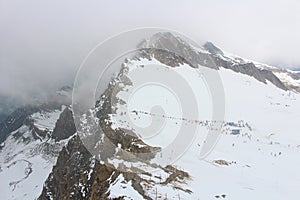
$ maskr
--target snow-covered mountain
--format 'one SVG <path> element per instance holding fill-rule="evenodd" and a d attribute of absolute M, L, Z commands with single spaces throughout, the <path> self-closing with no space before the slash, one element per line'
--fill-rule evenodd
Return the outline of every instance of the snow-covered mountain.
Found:
<path fill-rule="evenodd" d="M 248 60 L 225 52 L 210 42 L 205 43 L 202 47 L 196 47 L 170 33 L 159 33 L 139 43 L 140 51 L 124 61 L 120 72 L 113 78 L 92 109 L 81 117 L 80 129 L 76 132 L 71 108 L 66 101 L 55 104 L 50 103 L 18 109 L 0 125 L 1 146 L 0 155 L 0 185 L 6 192 L 0 194 L 0 199 L 222 199 L 297 199 L 300 176 L 297 169 L 299 164 L 300 142 L 298 123 L 300 119 L 300 72 L 285 70 Z M 220 137 L 212 152 L 203 159 L 198 158 L 205 143 L 205 135 L 214 128 L 212 97 L 203 77 L 203 70 L 208 73 L 218 73 L 224 90 L 225 114 L 221 122 L 221 128 L 217 130 Z M 152 73 L 165 82 L 170 77 L 179 75 L 174 90 L 186 84 L 194 96 L 182 96 L 190 102 L 192 109 L 201 111 L 195 116 L 192 112 L 182 115 L 181 99 L 176 98 L 168 88 L 153 84 L 139 87 Z M 195 136 L 179 159 L 172 160 L 178 149 L 172 149 L 166 152 L 162 151 L 177 138 L 173 135 L 183 128 L 195 127 Z M 159 136 L 149 134 L 145 128 L 155 122 L 161 128 Z M 104 131 L 91 136 L 87 134 L 92 128 L 90 120 Z M 165 165 L 161 160 L 169 157 L 173 162 Z M 153 108 L 153 105 L 160 105 L 165 111 Z M 69 96 L 64 92 L 58 92 L 58 95 Z"/>
<path fill-rule="evenodd" d="M 0 124 L 1 130 L 0 165 L 0 186 L 4 192 L 1 192 L 0 199 L 35 199 L 41 194 L 43 185 L 56 162 L 57 157 L 63 146 L 67 144 L 69 137 L 75 133 L 75 125 L 73 129 L 68 127 L 68 134 L 64 134 L 67 123 L 65 122 L 71 121 L 74 125 L 71 109 L 66 105 L 70 104 L 69 96 L 58 94 L 63 90 L 59 90 L 57 94 L 53 95 L 50 101 L 35 105 L 30 105 L 19 108 L 12 113 L 9 117 Z M 60 125 L 60 121 L 64 121 L 64 126 Z"/>

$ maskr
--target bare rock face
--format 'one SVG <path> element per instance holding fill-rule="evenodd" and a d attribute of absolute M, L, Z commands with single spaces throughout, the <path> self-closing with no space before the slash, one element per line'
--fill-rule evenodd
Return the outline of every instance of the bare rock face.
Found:
<path fill-rule="evenodd" d="M 71 111 L 67 106 L 61 114 L 57 122 L 53 131 L 52 137 L 57 141 L 58 141 L 69 138 L 72 135 L 76 132 L 76 128 L 74 122 L 72 111 Z"/>
<path fill-rule="evenodd" d="M 57 162 L 47 180 L 44 185 L 43 191 L 38 200 L 58 199 L 62 200 L 73 199 L 107 199 L 108 193 L 107 193 L 109 186 L 109 179 L 115 171 L 111 166 L 103 165 L 96 161 L 86 149 L 78 136 L 74 136 L 69 142 L 67 146 L 63 148 L 58 157 Z M 114 178 L 112 176 L 112 181 Z"/>
<path fill-rule="evenodd" d="M 255 78 L 256 79 L 261 82 L 265 83 L 266 85 L 267 81 L 269 81 L 279 88 L 285 90 L 287 90 L 286 86 L 283 84 L 277 76 L 275 76 L 273 72 L 269 70 L 265 69 L 260 69 L 256 67 L 253 63 L 244 63 L 236 64 L 228 62 L 225 61 L 219 58 L 216 58 L 216 63 L 217 63 L 221 64 L 219 65 L 225 68 L 230 69 L 236 72 L 248 75 Z"/>
<path fill-rule="evenodd" d="M 213 61 L 212 54 L 211 54 L 203 49 L 203 51 L 197 51 L 189 44 L 180 38 L 175 36 L 168 32 L 159 33 L 155 34 L 147 41 L 143 41 L 138 47 L 153 49 L 147 53 L 153 56 L 161 62 L 170 66 L 177 66 L 182 63 L 188 58 L 188 62 L 185 62 L 194 68 L 199 65 L 206 66 L 213 69 L 219 69 Z"/>
<path fill-rule="evenodd" d="M 158 185 L 162 187 L 171 187 L 175 190 L 180 190 L 186 193 L 191 193 L 191 191 L 185 188 L 185 184 L 190 178 L 188 174 L 171 166 L 163 167 L 155 164 L 151 164 L 148 160 L 154 157 L 159 148 L 152 147 L 145 144 L 137 137 L 122 130 L 113 130 L 110 125 L 106 123 L 109 116 L 108 114 L 112 112 L 111 102 L 112 88 L 109 86 L 105 92 L 105 98 L 101 99 L 103 103 L 98 102 L 95 107 L 100 110 L 95 114 L 99 120 L 99 125 L 102 129 L 104 135 L 96 135 L 91 138 L 95 141 L 90 143 L 100 153 L 101 161 L 97 160 L 95 154 L 87 150 L 85 140 L 77 135 L 73 136 L 59 154 L 57 161 L 45 183 L 41 194 L 38 200 L 62 199 L 60 200 L 79 199 L 95 200 L 102 199 L 110 199 L 111 187 L 118 181 L 120 177 L 124 178 L 123 182 L 127 184 L 139 193 L 145 199 L 154 199 L 145 191 Z M 60 116 L 53 133 L 53 138 L 59 140 L 70 137 L 76 131 L 71 110 L 66 108 Z M 115 147 L 120 144 L 122 149 L 133 154 L 137 153 L 150 153 L 148 157 L 142 159 L 127 157 L 123 155 L 119 157 Z M 166 175 L 157 179 L 158 175 L 139 167 L 141 162 L 153 169 L 157 170 Z M 124 199 L 121 196 L 113 199 Z M 107 147 L 110 143 L 114 144 L 110 147 Z M 157 182 L 150 180 L 158 179 Z M 107 161 L 103 163 L 103 159 Z M 128 165 L 123 164 L 124 161 Z M 85 141 L 84 145 L 82 141 Z"/>
<path fill-rule="evenodd" d="M 38 107 L 31 106 L 27 106 L 18 109 L 11 114 L 7 119 L 0 123 L 0 143 L 2 143 L 8 137 L 9 133 L 16 130 L 22 126 L 25 122 L 28 116 L 40 110 Z"/>
<path fill-rule="evenodd" d="M 300 72 L 296 73 L 292 73 L 291 76 L 293 78 L 296 80 L 300 80 Z"/>
<path fill-rule="evenodd" d="M 214 45 L 214 44 L 210 42 L 206 42 L 203 47 L 209 52 L 212 54 L 219 54 L 223 55 L 224 54 L 221 49 L 220 49 Z"/>
<path fill-rule="evenodd" d="M 128 130 L 126 131 L 122 129 L 117 129 L 115 130 L 111 128 L 111 122 L 108 122 L 109 114 L 114 113 L 111 105 L 112 105 L 111 101 L 113 97 L 113 87 L 109 86 L 100 99 L 103 101 L 102 105 L 99 105 L 99 101 L 96 105 L 97 109 L 98 107 L 97 117 L 99 120 L 99 125 L 104 133 L 104 139 L 110 141 L 113 145 L 113 147 L 117 147 L 120 143 L 122 148 L 122 149 L 131 154 L 137 153 L 136 157 L 143 156 L 147 156 L 139 158 L 147 160 L 153 159 L 155 155 L 160 149 L 159 147 L 154 147 L 147 145 L 133 132 Z M 101 158 L 104 155 L 108 154 L 108 152 L 102 152 Z M 116 150 L 113 148 L 112 154 Z M 107 150 L 111 148 L 103 148 Z M 145 153 L 144 155 L 139 153 Z M 108 144 L 103 143 L 107 146 Z"/>
<path fill-rule="evenodd" d="M 145 199 L 150 200 L 154 198 L 147 196 L 147 189 L 152 188 L 158 185 L 162 187 L 169 186 L 176 190 L 180 190 L 188 194 L 192 192 L 188 189 L 185 189 L 185 182 L 190 179 L 189 174 L 188 173 L 177 169 L 171 166 L 162 167 L 154 164 L 149 164 L 153 169 L 162 170 L 166 174 L 166 178 L 159 177 L 155 174 L 152 174 L 136 167 L 132 166 L 128 168 L 124 165 L 120 164 L 117 168 L 113 165 L 108 163 L 101 163 L 93 157 L 80 140 L 79 136 L 75 135 L 69 142 L 67 146 L 63 148 L 58 157 L 57 162 L 45 183 L 41 194 L 38 200 L 49 200 L 53 199 L 66 200 L 76 199 L 85 200 L 103 200 L 110 199 L 111 188 L 120 176 L 124 177 L 123 183 L 131 183 L 131 187 L 135 190 Z M 113 199 L 123 199 L 123 197 L 121 196 Z M 158 182 L 152 181 L 158 178 L 159 178 Z"/>
<path fill-rule="evenodd" d="M 148 54 L 148 58 L 149 57 L 153 57 L 163 63 L 173 67 L 180 65 L 178 64 L 186 63 L 195 68 L 199 65 L 210 68 L 218 70 L 222 67 L 240 73 L 248 75 L 256 79 L 261 82 L 265 83 L 269 81 L 279 88 L 285 90 L 289 90 L 281 81 L 271 70 L 267 69 L 261 69 L 257 67 L 254 63 L 246 61 L 242 59 L 238 60 L 227 57 L 226 56 L 223 51 L 210 42 L 205 43 L 199 51 L 181 39 L 168 32 L 164 33 L 158 33 L 152 36 L 148 41 L 144 41 L 139 44 L 139 48 L 145 48 L 143 57 L 147 57 L 145 54 Z M 184 58 L 189 58 L 187 63 Z M 183 58 L 179 56 L 180 54 Z"/>
<path fill-rule="evenodd" d="M 29 116 L 36 112 L 56 110 L 58 109 L 60 110 L 62 105 L 67 105 L 71 104 L 70 97 L 66 95 L 69 94 L 71 89 L 71 88 L 67 87 L 63 87 L 60 91 L 59 90 L 60 94 L 51 94 L 48 100 L 38 100 L 38 101 L 31 104 L 26 105 L 16 109 L 16 110 L 9 115 L 4 120 L 0 122 L 0 143 L 1 143 L 6 140 L 6 139 L 10 133 L 16 130 L 25 124 L 31 127 L 36 134 L 42 137 L 44 137 L 46 133 L 42 133 L 41 131 L 37 130 L 37 128 L 32 125 L 32 121 L 29 118 Z M 38 139 L 38 137 L 35 138 Z"/>
<path fill-rule="evenodd" d="M 148 162 L 151 159 L 159 152 L 159 148 L 146 145 L 133 133 L 120 129 L 112 129 L 108 119 L 110 114 L 114 113 L 112 107 L 113 87 L 108 86 L 101 99 L 95 104 L 96 112 L 96 116 L 99 120 L 99 124 L 104 134 L 99 134 L 92 137 L 90 142 L 83 141 L 77 134 L 70 139 L 67 146 L 63 148 L 58 157 L 57 162 L 45 183 L 41 194 L 38 200 L 59 199 L 65 200 L 72 199 L 85 199 L 89 200 L 100 199 L 109 199 L 110 193 L 110 189 L 120 176 L 124 177 L 124 183 L 131 183 L 132 188 L 138 192 L 145 199 L 153 199 L 146 191 L 157 186 L 164 187 L 168 186 L 186 193 L 191 193 L 190 189 L 185 189 L 185 184 L 190 178 L 188 173 L 177 169 L 172 166 L 166 166 L 164 167 Z M 286 88 L 282 82 L 269 70 L 257 68 L 252 62 L 238 62 L 232 59 L 226 57 L 222 51 L 211 43 L 207 43 L 203 48 L 203 51 L 196 51 L 195 48 L 169 33 L 159 33 L 151 39 L 140 45 L 144 49 L 137 55 L 135 59 L 146 58 L 154 58 L 169 66 L 176 67 L 183 63 L 187 63 L 192 67 L 196 67 L 200 65 L 218 70 L 221 67 L 251 76 L 264 83 L 268 80 L 278 87 L 285 90 Z M 67 107 L 61 114 L 53 132 L 52 137 L 57 141 L 68 138 L 76 132 L 72 111 Z M 148 157 L 137 160 L 121 156 L 128 165 L 121 164 L 117 165 L 110 161 L 124 161 L 118 159 L 116 147 L 120 145 L 123 150 L 132 154 L 147 153 Z M 148 165 L 153 169 L 159 170 L 165 175 L 160 177 L 135 165 L 138 162 L 142 162 L 144 159 L 144 164 Z M 96 149 L 102 159 L 109 162 L 100 162 L 87 149 L 82 143 L 90 145 Z M 227 161 L 218 161 L 217 164 L 224 165 L 228 165 Z M 189 62 L 177 55 L 182 55 L 189 58 Z M 117 199 L 123 199 L 123 197 L 118 197 Z"/>

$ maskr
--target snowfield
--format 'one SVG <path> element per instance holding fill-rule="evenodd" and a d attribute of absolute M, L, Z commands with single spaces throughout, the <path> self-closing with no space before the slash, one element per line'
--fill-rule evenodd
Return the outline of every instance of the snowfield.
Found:
<path fill-rule="evenodd" d="M 177 162 L 173 163 L 178 169 L 186 170 L 192 178 L 185 185 L 192 193 L 183 192 L 171 187 L 169 189 L 156 187 L 154 193 L 149 193 L 153 199 L 164 199 L 171 189 L 175 195 L 169 195 L 167 199 L 224 199 L 237 200 L 270 199 L 274 200 L 291 199 L 298 199 L 298 194 L 300 183 L 300 176 L 298 172 L 300 147 L 300 136 L 298 123 L 300 119 L 300 95 L 294 92 L 281 90 L 269 82 L 265 84 L 249 76 L 237 73 L 227 69 L 221 68 L 219 73 L 222 80 L 225 93 L 226 110 L 219 141 L 211 154 L 204 159 L 199 159 L 200 151 L 209 128 L 209 124 L 204 124 L 205 120 L 211 120 L 212 106 L 210 102 L 210 94 L 197 70 L 185 65 L 173 68 L 161 64 L 156 70 L 175 70 L 187 80 L 195 94 L 198 104 L 194 106 L 200 110 L 198 118 L 199 122 L 197 136 L 189 148 Z M 143 138 L 143 129 L 160 118 L 164 118 L 163 124 L 158 124 L 162 127 L 158 135 L 142 139 L 149 144 L 164 147 L 173 141 L 174 135 L 180 126 L 188 126 L 193 123 L 198 123 L 192 119 L 185 121 L 181 118 L 181 108 L 176 98 L 170 97 L 171 93 L 163 88 L 158 90 L 155 86 L 145 86 L 138 90 L 131 96 L 129 96 L 130 87 L 135 87 L 136 81 L 131 77 L 132 86 L 125 87 L 116 96 L 127 103 L 116 103 L 116 114 L 110 115 L 113 128 L 122 128 L 135 130 Z M 130 79 L 130 71 L 141 66 L 145 67 L 152 64 L 158 64 L 157 59 L 150 60 L 143 59 L 139 61 L 130 61 L 128 65 L 129 69 L 128 75 Z M 122 176 L 111 189 L 111 193 L 127 196 L 128 192 L 124 188 L 130 188 L 130 186 L 122 186 Z M 156 114 L 153 105 L 160 105 L 164 110 L 164 114 Z M 130 112 L 130 122 L 120 113 Z M 134 195 L 134 199 L 142 199 Z"/>
<path fill-rule="evenodd" d="M 55 126 L 56 122 L 56 121 L 61 113 L 65 108 L 65 106 L 62 106 L 61 110 L 55 110 L 51 112 L 42 111 L 37 113 L 32 114 L 31 117 L 34 121 L 35 126 L 41 130 L 53 130 Z"/>
<path fill-rule="evenodd" d="M 67 139 L 58 143 L 47 137 L 44 139 L 34 139 L 31 131 L 28 126 L 24 125 L 10 134 L 6 141 L 1 144 L 2 148 L 0 151 L 0 189 L 1 187 L 0 199 L 7 200 L 15 200 L 19 199 L 30 200 L 37 199 L 41 193 L 43 188 L 43 184 L 52 170 L 52 167 L 55 165 L 58 153 L 67 142 Z M 62 109 L 49 112 L 44 111 L 32 114 L 30 118 L 34 120 L 34 125 L 41 130 L 45 130 L 52 131 L 58 118 L 64 107 Z"/>
<path fill-rule="evenodd" d="M 224 131 L 214 151 L 205 160 L 199 160 L 195 159 L 200 148 L 193 144 L 190 149 L 176 164 L 189 172 L 194 180 L 190 183 L 193 193 L 193 199 L 210 199 L 225 194 L 227 199 L 297 199 L 300 182 L 300 176 L 298 172 L 300 147 L 300 141 L 298 123 L 300 120 L 300 102 L 299 95 L 289 91 L 287 92 L 280 90 L 270 83 L 266 84 L 260 83 L 255 79 L 245 75 L 235 73 L 229 70 L 221 69 L 220 72 L 225 90 L 226 100 L 226 121 L 235 121 L 242 120 L 250 124 L 252 130 L 246 129 L 242 129 L 240 134 L 231 136 L 230 131 Z M 212 161 L 221 160 L 229 161 L 230 165 L 218 165 Z"/>
<path fill-rule="evenodd" d="M 148 173 L 137 173 L 141 180 L 141 190 L 152 199 L 197 200 L 227 199 L 232 200 L 251 200 L 255 199 L 274 200 L 299 199 L 300 175 L 298 168 L 300 164 L 300 134 L 299 130 L 300 114 L 300 94 L 293 91 L 283 91 L 269 82 L 265 84 L 252 77 L 223 68 L 217 71 L 224 87 L 225 99 L 220 98 L 219 102 L 225 101 L 225 116 L 220 122 L 222 126 L 218 133 L 218 141 L 210 154 L 204 158 L 200 158 L 201 149 L 206 143 L 206 137 L 214 127 L 212 94 L 203 74 L 200 68 L 193 68 L 186 64 L 173 68 L 161 63 L 155 59 L 142 58 L 138 60 L 129 60 L 124 64 L 125 70 L 122 78 L 116 79 L 114 83 L 116 99 L 112 100 L 112 112 L 106 122 L 114 129 L 124 129 L 133 131 L 148 145 L 169 149 L 158 154 L 149 163 L 137 161 L 124 161 L 120 156 L 107 161 L 117 168 L 123 164 L 132 172 L 137 172 L 137 169 Z M 11 134 L 0 146 L 0 200 L 26 199 L 30 200 L 38 198 L 42 191 L 43 185 L 56 162 L 58 154 L 69 139 L 56 142 L 47 135 L 43 138 L 33 134 L 28 125 L 24 125 Z M 143 199 L 142 194 L 133 187 L 133 180 L 126 181 L 121 172 L 115 180 L 110 183 L 109 190 L 110 198 Z M 51 133 L 64 107 L 60 110 L 38 112 L 31 115 L 35 128 Z M 183 146 L 172 145 L 181 130 L 190 130 L 195 131 L 192 140 Z M 167 161 L 182 173 L 187 172 L 188 176 L 174 180 L 168 180 L 174 173 L 166 166 L 153 165 L 162 161 Z M 277 72 L 276 77 L 291 85 L 299 86 L 300 82 L 283 72 Z M 87 116 L 83 115 L 81 121 L 86 132 L 91 132 Z M 248 61 L 232 55 L 225 55 L 221 59 L 232 59 L 242 63 Z M 94 120 L 92 124 L 99 125 L 99 120 L 96 116 L 96 111 L 91 109 L 89 114 Z M 90 171 L 86 172 L 90 181 L 96 161 L 92 160 Z M 192 92 L 193 95 L 178 95 L 175 91 L 186 89 L 182 94 L 190 94 L 185 92 Z M 155 78 L 162 77 L 161 81 L 148 81 L 151 76 Z M 85 197 L 85 185 L 80 184 L 81 192 Z M 173 78 L 174 82 L 168 86 L 165 81 Z M 146 67 L 152 67 L 153 72 L 146 71 Z M 185 149 L 180 156 L 174 153 Z M 122 144 L 118 144 L 116 148 L 120 150 Z M 141 147 L 146 144 L 135 145 Z M 265 67 L 258 64 L 261 69 Z M 214 69 L 204 68 L 209 71 Z M 186 111 L 185 105 L 189 106 Z"/>

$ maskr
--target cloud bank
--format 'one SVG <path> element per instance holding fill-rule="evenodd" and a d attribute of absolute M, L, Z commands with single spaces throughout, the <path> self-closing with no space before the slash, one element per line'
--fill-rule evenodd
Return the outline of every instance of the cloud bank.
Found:
<path fill-rule="evenodd" d="M 29 98 L 34 94 L 38 96 L 46 92 L 57 89 L 63 85 L 71 85 L 77 70 L 83 60 L 90 50 L 108 37 L 123 31 L 140 27 L 160 27 L 175 30 L 184 34 L 200 43 L 207 40 L 211 41 L 224 50 L 240 56 L 261 62 L 288 68 L 299 68 L 300 64 L 298 49 L 300 45 L 300 2 L 296 0 L 290 0 L 240 1 L 236 0 L 222 1 L 213 0 L 209 1 L 176 1 L 172 0 L 160 1 L 140 1 L 136 0 L 124 1 L 105 1 L 97 0 L 93 1 L 49 0 L 44 1 L 32 0 L 23 1 L 15 0 L 0 0 L 0 95 L 8 95 L 16 97 Z"/>

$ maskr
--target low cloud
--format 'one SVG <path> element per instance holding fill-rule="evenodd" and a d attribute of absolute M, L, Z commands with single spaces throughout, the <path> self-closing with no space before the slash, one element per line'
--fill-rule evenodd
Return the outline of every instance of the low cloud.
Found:
<path fill-rule="evenodd" d="M 206 40 L 212 41 L 224 50 L 250 59 L 287 68 L 300 68 L 300 58 L 297 53 L 300 45 L 300 30 L 299 26 L 300 16 L 300 5 L 298 0 L 275 0 L 245 2 L 236 0 L 224 1 L 164 1 L 153 1 L 143 2 L 135 0 L 131 1 L 74 1 L 68 0 L 64 1 L 52 0 L 43 1 L 33 0 L 24 1 L 12 0 L 1 0 L 0 8 L 0 95 L 7 95 L 27 99 L 32 98 L 33 94 L 37 96 L 43 96 L 49 91 L 53 91 L 64 85 L 72 84 L 77 70 L 84 58 L 93 47 L 110 36 L 126 30 L 141 27 L 160 27 L 175 30 L 184 34 L 200 43 Z"/>

